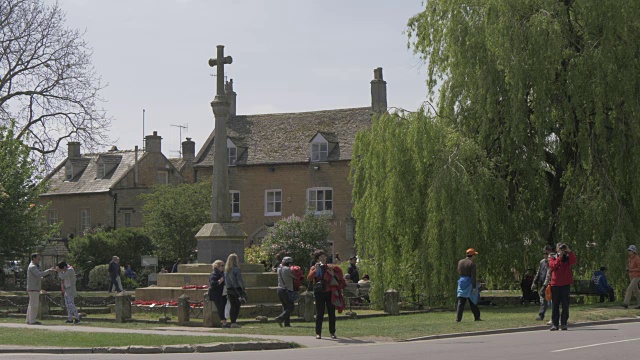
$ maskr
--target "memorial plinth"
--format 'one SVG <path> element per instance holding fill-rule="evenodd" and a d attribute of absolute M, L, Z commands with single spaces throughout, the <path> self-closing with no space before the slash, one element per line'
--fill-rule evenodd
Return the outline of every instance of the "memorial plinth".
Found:
<path fill-rule="evenodd" d="M 240 262 L 244 262 L 244 243 L 247 236 L 235 223 L 206 223 L 196 235 L 198 252 L 197 259 L 198 263 L 210 264 L 216 260 L 222 260 L 226 262 L 228 255 L 234 253 L 238 255 Z"/>

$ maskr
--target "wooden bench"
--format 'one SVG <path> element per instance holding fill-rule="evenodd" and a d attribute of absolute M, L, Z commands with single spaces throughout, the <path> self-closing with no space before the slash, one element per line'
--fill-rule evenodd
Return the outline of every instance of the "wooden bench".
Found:
<path fill-rule="evenodd" d="M 572 294 L 579 295 L 595 296 L 599 296 L 602 294 L 598 290 L 596 284 L 591 280 L 586 280 L 580 279 L 578 280 L 574 280 Z"/>

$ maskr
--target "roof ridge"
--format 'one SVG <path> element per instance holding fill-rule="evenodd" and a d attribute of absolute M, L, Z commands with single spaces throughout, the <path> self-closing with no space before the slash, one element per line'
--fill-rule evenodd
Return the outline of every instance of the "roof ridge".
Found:
<path fill-rule="evenodd" d="M 233 117 L 257 117 L 261 116 L 284 115 L 288 115 L 307 114 L 318 113 L 335 112 L 351 110 L 368 110 L 373 111 L 370 106 L 368 107 L 360 107 L 344 108 L 334 109 L 314 110 L 310 111 L 292 112 L 274 113 L 252 114 L 244 114 L 236 115 Z"/>

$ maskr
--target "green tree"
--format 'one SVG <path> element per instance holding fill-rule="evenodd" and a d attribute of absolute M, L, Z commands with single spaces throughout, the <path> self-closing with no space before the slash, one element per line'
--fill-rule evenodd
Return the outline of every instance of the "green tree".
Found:
<path fill-rule="evenodd" d="M 151 240 L 141 229 L 133 228 L 122 228 L 117 230 L 107 231 L 102 231 L 95 233 L 90 233 L 85 236 L 75 238 L 69 242 L 70 258 L 70 263 L 77 269 L 84 271 L 89 271 L 98 265 L 107 264 L 111 261 L 114 255 L 119 257 L 121 266 L 132 265 L 132 268 L 137 271 L 140 267 L 141 259 L 142 255 L 148 255 L 153 253 L 155 248 Z"/>
<path fill-rule="evenodd" d="M 0 126 L 0 260 L 7 259 L 15 259 L 26 255 L 33 250 L 46 239 L 52 230 L 43 220 L 44 207 L 38 205 L 38 197 L 45 189 L 44 184 L 39 183 L 36 164 L 29 158 L 30 148 L 21 141 L 15 139 L 14 128 L 12 123 L 9 127 Z"/>
<path fill-rule="evenodd" d="M 149 235 L 157 247 L 157 253 L 162 260 L 170 260 L 178 258 L 186 259 L 193 255 L 197 244 L 195 236 L 202 226 L 210 221 L 210 202 L 212 189 L 211 181 L 204 181 L 193 184 L 182 184 L 177 186 L 165 185 L 156 186 L 151 193 L 141 195 L 140 197 L 145 203 L 143 209 L 144 213 L 143 226 L 145 233 Z"/>
<path fill-rule="evenodd" d="M 330 230 L 326 215 L 317 215 L 309 209 L 302 218 L 294 215 L 288 217 L 280 220 L 272 227 L 268 229 L 267 234 L 260 245 L 267 257 L 274 264 L 279 263 L 286 256 L 293 257 L 294 263 L 307 270 L 312 260 L 312 253 L 317 249 L 328 249 L 329 244 L 327 240 Z"/>

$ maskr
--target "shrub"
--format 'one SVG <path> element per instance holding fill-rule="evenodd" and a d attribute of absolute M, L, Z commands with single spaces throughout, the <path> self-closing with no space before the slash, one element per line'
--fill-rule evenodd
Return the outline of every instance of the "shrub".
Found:
<path fill-rule="evenodd" d="M 245 262 L 252 264 L 262 264 L 269 263 L 269 256 L 264 248 L 261 246 L 252 245 L 251 247 L 245 249 L 244 255 L 245 257 Z"/>
<path fill-rule="evenodd" d="M 269 228 L 268 232 L 261 245 L 262 249 L 267 255 L 268 263 L 272 265 L 280 262 L 283 257 L 288 256 L 293 258 L 294 263 L 307 270 L 310 267 L 312 252 L 317 249 L 328 249 L 329 244 L 327 240 L 330 231 L 326 216 L 316 215 L 311 211 L 306 211 L 303 218 L 294 215 L 278 221 L 273 227 Z"/>
<path fill-rule="evenodd" d="M 110 277 L 108 271 L 108 263 L 103 265 L 99 265 L 93 268 L 89 273 L 89 279 L 88 288 L 91 290 L 100 290 L 104 291 L 109 289 L 110 281 Z M 121 275 L 121 280 L 124 288 L 125 277 Z M 121 274 L 124 274 L 125 269 L 121 267 Z"/>
<path fill-rule="evenodd" d="M 125 276 L 121 276 L 121 280 L 122 284 L 124 290 L 134 290 L 139 287 L 139 282 L 138 284 L 137 280 L 131 279 Z"/>

